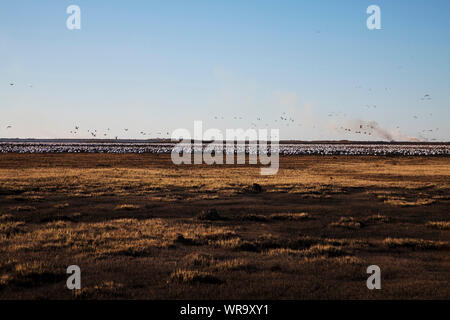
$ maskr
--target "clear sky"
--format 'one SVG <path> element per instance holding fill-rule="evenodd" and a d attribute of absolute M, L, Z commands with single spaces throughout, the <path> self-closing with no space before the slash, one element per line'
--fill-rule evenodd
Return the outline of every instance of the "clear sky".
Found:
<path fill-rule="evenodd" d="M 204 128 L 249 128 L 253 125 L 262 128 L 279 128 L 282 139 L 338 139 L 371 140 L 387 139 L 406 140 L 410 139 L 450 141 L 450 0 L 372 0 L 288 1 L 242 0 L 168 1 L 45 0 L 33 1 L 16 0 L 0 2 L 0 137 L 73 138 L 91 138 L 89 131 L 97 130 L 97 137 L 142 138 L 163 136 L 177 128 L 193 129 L 193 120 L 204 120 Z M 367 7 L 373 3 L 381 8 L 381 30 L 367 30 Z M 73 3 L 81 8 L 81 30 L 68 30 L 66 8 Z M 361 127 L 367 134 L 355 133 Z M 78 134 L 69 133 L 79 126 Z"/>

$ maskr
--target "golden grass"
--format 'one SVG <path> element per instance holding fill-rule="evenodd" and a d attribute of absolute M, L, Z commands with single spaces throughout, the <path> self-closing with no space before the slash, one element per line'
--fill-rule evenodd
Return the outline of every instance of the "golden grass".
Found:
<path fill-rule="evenodd" d="M 298 160 L 298 166 L 282 166 L 276 176 L 259 176 L 259 168 L 250 166 L 235 167 L 223 166 L 197 166 L 187 170 L 180 170 L 176 167 L 119 168 L 115 167 L 89 168 L 56 167 L 36 168 L 0 168 L 0 183 L 5 189 L 41 192 L 58 192 L 81 196 L 112 194 L 119 196 L 130 194 L 144 195 L 157 191 L 168 191 L 182 188 L 193 193 L 190 197 L 204 198 L 207 193 L 220 190 L 220 194 L 232 194 L 246 186 L 259 183 L 267 193 L 282 190 L 297 193 L 310 193 L 315 188 L 319 191 L 316 195 L 320 197 L 322 193 L 332 193 L 344 187 L 396 187 L 419 188 L 438 183 L 441 188 L 450 188 L 447 178 L 450 174 L 450 168 L 441 161 L 428 158 L 426 164 L 411 160 L 402 161 L 402 166 L 394 165 L 384 158 L 365 161 L 363 157 L 346 159 L 346 161 L 322 161 L 311 166 L 311 158 L 305 157 Z M 330 188 L 330 176 L 333 176 L 333 186 Z M 415 179 L 419 174 L 425 182 Z M 170 201 L 175 201 L 178 197 L 172 197 Z M 202 192 L 197 193 L 199 184 Z M 404 179 L 396 179 L 400 174 Z M 239 183 L 235 182 L 238 175 Z"/>
<path fill-rule="evenodd" d="M 61 209 L 69 207 L 69 203 L 59 203 L 61 204 L 56 204 L 55 203 L 54 208 Z"/>
<path fill-rule="evenodd" d="M 200 268 L 208 268 L 215 271 L 227 271 L 248 270 L 256 268 L 246 260 L 241 258 L 225 259 L 216 258 L 209 254 L 199 253 L 194 253 L 188 255 L 184 257 L 182 263 L 188 266 Z"/>
<path fill-rule="evenodd" d="M 91 299 L 96 297 L 105 295 L 108 296 L 115 296 L 119 295 L 124 287 L 125 286 L 121 283 L 113 281 L 105 281 L 92 287 L 87 287 L 80 290 L 73 290 L 74 297 L 77 299 Z"/>
<path fill-rule="evenodd" d="M 256 268 L 255 266 L 244 259 L 238 258 L 233 259 L 216 262 L 213 266 L 213 269 L 219 271 L 231 271 L 248 270 L 252 270 Z"/>
<path fill-rule="evenodd" d="M 308 213 L 304 212 L 300 212 L 302 213 L 277 213 L 268 215 L 256 214 L 247 214 L 241 217 L 241 220 L 252 221 L 266 222 L 273 221 L 284 221 L 289 220 L 294 221 L 298 221 L 311 219 L 311 217 Z"/>
<path fill-rule="evenodd" d="M 437 200 L 433 199 L 419 199 L 411 201 L 408 201 L 403 198 L 389 198 L 386 200 L 384 200 L 384 203 L 394 206 L 406 207 L 417 206 L 422 206 L 429 205 L 435 202 Z"/>
<path fill-rule="evenodd" d="M 300 212 L 302 213 L 281 213 L 273 214 L 269 215 L 269 219 L 276 220 L 306 220 L 310 218 L 310 216 L 309 214 L 305 212 Z"/>
<path fill-rule="evenodd" d="M 209 272 L 205 272 L 194 270 L 189 270 L 179 269 L 174 272 L 170 274 L 168 282 L 175 282 L 188 284 L 199 283 L 205 283 L 212 284 L 221 283 L 222 281 L 211 273 Z"/>
<path fill-rule="evenodd" d="M 9 271 L 0 277 L 0 286 L 18 285 L 22 288 L 27 287 L 33 287 L 40 286 L 46 283 L 52 283 L 60 281 L 65 278 L 64 271 L 41 261 L 27 261 L 18 263 L 14 261 L 9 262 L 10 266 Z"/>
<path fill-rule="evenodd" d="M 82 253 L 96 256 L 119 255 L 130 255 L 134 256 L 148 254 L 152 248 L 166 248 L 180 243 L 178 240 L 181 236 L 191 244 L 198 245 L 206 245 L 236 237 L 236 233 L 232 229 L 195 223 L 174 223 L 161 219 L 147 219 L 143 220 L 133 219 L 118 219 L 105 222 L 79 223 L 57 221 L 46 224 L 22 234 L 24 224 L 20 222 L 7 222 L 1 224 L 0 243 L 0 252 L 13 252 L 19 250 L 35 250 L 45 248 L 68 250 L 74 253 Z"/>
<path fill-rule="evenodd" d="M 383 215 L 377 214 L 376 215 L 372 215 L 368 217 L 364 218 L 364 221 L 368 223 L 389 223 L 391 219 L 388 219 L 390 218 Z"/>
<path fill-rule="evenodd" d="M 355 218 L 351 217 L 342 217 L 336 222 L 334 222 L 329 225 L 332 227 L 339 227 L 351 229 L 359 229 L 362 227 L 362 223 L 356 220 Z"/>
<path fill-rule="evenodd" d="M 302 250 L 299 250 L 287 248 L 278 248 L 274 249 L 270 249 L 264 253 L 270 256 L 278 256 L 282 255 L 295 256 L 304 256 Z"/>
<path fill-rule="evenodd" d="M 344 264 L 355 264 L 360 265 L 364 263 L 363 259 L 359 258 L 355 256 L 341 256 L 337 257 L 327 258 L 331 263 Z"/>
<path fill-rule="evenodd" d="M 236 237 L 236 238 L 227 239 L 223 239 L 211 242 L 210 244 L 214 246 L 229 249 L 237 249 L 241 248 L 244 243 L 241 238 Z"/>
<path fill-rule="evenodd" d="M 140 209 L 140 206 L 131 204 L 120 204 L 122 205 L 118 205 L 113 209 L 116 210 L 124 210 L 129 211 L 136 210 Z"/>
<path fill-rule="evenodd" d="M 436 229 L 445 230 L 450 230 L 450 222 L 448 221 L 431 221 L 426 224 L 427 227 Z"/>
<path fill-rule="evenodd" d="M 185 264 L 190 265 L 196 267 L 208 267 L 212 265 L 215 261 L 215 260 L 213 256 L 209 254 L 199 253 L 193 253 L 188 255 L 183 258 Z"/>
<path fill-rule="evenodd" d="M 0 236 L 10 237 L 18 233 L 21 233 L 26 231 L 25 223 L 23 222 L 12 222 L 6 221 L 8 222 L 1 222 L 0 225 Z"/>
<path fill-rule="evenodd" d="M 246 166 L 193 166 L 186 170 L 173 167 L 169 164 L 159 165 L 136 156 L 141 166 L 125 164 L 121 160 L 132 156 L 79 155 L 88 159 L 115 159 L 115 165 L 96 167 L 87 161 L 84 168 L 56 166 L 30 168 L 27 161 L 23 167 L 4 169 L 4 162 L 0 163 L 0 198 L 6 200 L 0 207 L 0 286 L 11 286 L 13 293 L 16 284 L 36 288 L 57 278 L 55 274 L 63 275 L 58 285 L 63 287 L 67 274 L 58 268 L 70 257 L 98 270 L 107 265 L 107 274 L 100 274 L 98 280 L 115 272 L 114 282 L 108 281 L 89 286 L 75 294 L 77 298 L 114 298 L 126 291 L 130 297 L 143 291 L 134 287 L 134 280 L 122 275 L 132 270 L 146 278 L 150 273 L 160 280 L 145 282 L 149 290 L 165 297 L 188 297 L 194 291 L 184 285 L 225 282 L 227 297 L 236 297 L 238 293 L 247 292 L 249 298 L 257 289 L 268 293 L 265 297 L 283 296 L 289 298 L 293 291 L 286 292 L 286 286 L 300 272 L 317 273 L 334 286 L 337 280 L 353 286 L 342 274 L 366 273 L 364 267 L 375 258 L 385 262 L 394 253 L 403 259 L 392 264 L 395 272 L 396 264 L 405 261 L 423 271 L 419 258 L 438 257 L 430 263 L 440 276 L 444 276 L 445 261 L 436 262 L 449 247 L 447 240 L 447 233 L 427 230 L 420 214 L 427 214 L 427 228 L 448 230 L 448 225 L 439 209 L 447 206 L 450 170 L 445 160 L 401 158 L 395 166 L 389 159 L 379 158 L 370 161 L 351 157 L 344 159 L 298 157 L 287 164 L 283 162 L 278 175 L 267 178 L 259 175 L 259 168 Z M 194 217 L 199 211 L 216 206 L 224 214 L 221 220 L 199 220 Z M 367 212 L 387 209 L 385 215 L 361 213 L 345 200 L 355 201 L 357 208 L 376 198 L 379 191 L 384 193 Z M 240 190 L 254 183 L 261 184 L 264 194 L 243 194 Z M 54 208 L 67 208 L 65 201 L 82 213 L 56 214 Z M 402 255 L 393 248 L 431 251 Z M 432 198 L 438 205 L 425 208 L 401 208 L 427 205 Z M 240 211 L 242 219 L 260 221 L 265 223 L 239 223 Z M 371 226 L 357 233 L 338 228 L 358 229 Z M 204 295 L 209 297 L 213 290 L 205 285 Z M 255 287 L 242 289 L 241 280 Z M 319 202 L 336 195 L 338 201 Z M 269 268 L 275 263 L 283 267 L 277 270 Z M 383 207 L 383 199 L 388 204 L 399 208 Z M 383 238 L 401 233 L 401 238 Z M 325 267 L 328 263 L 337 264 L 333 269 Z M 300 286 L 296 294 L 306 292 Z M 50 266 L 35 261 L 49 261 Z M 272 287 L 280 291 L 271 294 Z M 135 218 L 123 219 L 124 214 Z M 150 214 L 162 218 L 149 218 Z M 332 291 L 322 291 L 326 295 Z"/>
<path fill-rule="evenodd" d="M 39 202 L 44 200 L 45 199 L 41 196 L 35 195 L 28 194 L 30 195 L 19 195 L 21 196 L 14 195 L 8 196 L 5 198 L 21 202 Z"/>
<path fill-rule="evenodd" d="M 16 264 L 15 269 L 15 273 L 21 276 L 26 276 L 32 274 L 37 274 L 45 272 L 46 269 L 48 269 L 48 265 L 47 267 L 43 262 L 39 261 L 31 261 L 33 262 L 28 262 Z"/>
<path fill-rule="evenodd" d="M 292 249 L 288 248 L 281 248 L 271 249 L 266 252 L 267 255 L 272 256 L 284 255 L 293 256 L 303 257 L 307 258 L 318 257 L 335 257 L 345 255 L 345 252 L 342 247 L 330 245 L 316 244 L 318 245 L 314 245 L 307 249 L 301 250 Z"/>
<path fill-rule="evenodd" d="M 326 245 L 318 244 L 313 246 L 306 250 L 305 249 L 305 253 L 309 256 L 323 256 L 332 257 L 344 255 L 345 253 L 344 249 L 341 247 L 330 245 Z"/>
<path fill-rule="evenodd" d="M 434 250 L 439 249 L 450 249 L 450 243 L 443 241 L 436 241 L 420 239 L 402 238 L 386 238 L 382 243 L 389 248 L 404 248 L 421 249 L 419 250 L 428 249 Z"/>

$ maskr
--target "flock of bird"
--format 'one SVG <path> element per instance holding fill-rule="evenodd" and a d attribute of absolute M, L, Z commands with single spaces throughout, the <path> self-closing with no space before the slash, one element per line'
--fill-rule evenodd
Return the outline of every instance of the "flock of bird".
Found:
<path fill-rule="evenodd" d="M 136 153 L 140 154 L 144 153 L 169 154 L 173 152 L 191 154 L 197 152 L 201 149 L 205 152 L 222 152 L 226 154 L 232 154 L 243 153 L 250 154 L 273 153 L 274 150 L 267 146 L 267 151 L 259 145 L 254 145 L 234 144 L 231 146 L 216 144 L 210 144 L 199 146 L 192 144 L 183 144 L 146 142 L 132 143 L 119 142 L 115 143 L 101 142 L 103 143 L 61 142 L 41 142 L 0 142 L 0 153 L 113 153 L 117 154 L 132 153 Z M 321 143 L 319 144 L 280 144 L 276 150 L 280 155 L 380 155 L 425 156 L 450 155 L 450 144 L 425 144 L 421 145 L 395 144 L 331 144 Z"/>
<path fill-rule="evenodd" d="M 119 137 L 119 136 L 110 134 L 111 130 L 112 129 L 108 128 L 103 132 L 101 133 L 96 129 L 88 129 L 87 132 L 92 138 L 96 138 L 97 136 L 107 138 L 112 138 L 118 141 Z M 166 138 L 170 137 L 170 132 L 166 131 L 165 134 L 161 131 L 157 131 L 156 130 L 155 135 L 160 138 Z M 80 134 L 80 127 L 79 125 L 75 125 L 73 130 L 71 130 L 68 132 L 74 136 Z M 139 131 L 139 135 L 143 137 L 148 135 L 149 137 L 151 134 L 151 132 Z M 126 134 L 129 132 L 129 128 L 123 128 L 123 133 Z"/>
<path fill-rule="evenodd" d="M 296 125 L 300 127 L 303 125 L 290 115 L 283 111 L 279 116 L 271 121 L 264 120 L 260 117 L 250 119 L 250 128 L 271 127 L 278 127 L 283 126 L 287 127 Z M 361 124 L 358 126 L 350 126 L 348 125 L 334 128 L 344 133 L 372 136 L 376 136 L 378 130 L 372 125 Z M 117 133 L 113 135 L 111 133 L 111 129 L 107 128 L 101 132 L 96 129 L 88 129 L 87 132 L 90 137 L 95 138 L 113 139 L 118 140 L 119 136 Z M 151 132 L 142 130 L 137 133 L 141 138 L 149 137 L 165 139 L 170 138 L 170 132 L 166 130 L 153 131 L 153 137 Z M 428 128 L 420 131 L 417 133 L 425 140 L 429 140 L 423 135 L 439 131 L 439 128 Z M 73 129 L 68 132 L 73 136 L 80 136 L 81 131 L 79 125 L 75 125 Z M 347 117 L 347 113 L 337 112 L 330 112 L 327 117 Z M 121 139 L 130 135 L 131 131 L 127 128 L 122 129 L 123 135 L 120 135 Z M 424 94 L 420 99 L 420 101 L 430 101 L 432 99 L 430 94 Z M 226 117 L 222 115 L 215 115 L 212 120 L 225 120 Z M 363 107 L 370 109 L 376 109 L 377 105 L 371 104 L 367 104 Z M 244 120 L 243 116 L 233 116 L 231 120 Z M 5 130 L 9 130 L 13 128 L 12 124 L 8 124 Z M 419 119 L 419 114 L 413 114 L 412 119 Z M 17 86 L 13 81 L 8 84 L 12 87 Z M 356 89 L 363 89 L 363 86 L 357 84 Z M 368 92 L 372 92 L 372 88 L 366 88 Z M 33 84 L 29 84 L 28 87 L 33 88 Z M 385 91 L 390 91 L 390 88 L 385 88 Z M 428 113 L 429 118 L 434 114 Z M 395 129 L 401 129 L 398 125 Z M 315 129 L 315 124 L 311 126 Z M 437 139 L 429 139 L 433 141 Z"/>

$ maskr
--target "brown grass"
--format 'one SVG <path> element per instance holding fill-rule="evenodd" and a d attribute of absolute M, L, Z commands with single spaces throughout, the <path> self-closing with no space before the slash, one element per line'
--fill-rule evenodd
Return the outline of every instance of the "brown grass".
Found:
<path fill-rule="evenodd" d="M 215 260 L 213 256 L 209 254 L 197 253 L 193 253 L 188 255 L 183 258 L 184 262 L 188 265 L 196 267 L 208 267 L 214 264 Z"/>
<path fill-rule="evenodd" d="M 117 297 L 121 295 L 124 287 L 123 283 L 118 283 L 114 281 L 105 281 L 95 285 L 91 287 L 82 288 L 81 290 L 74 290 L 73 292 L 75 299 L 83 300 L 86 299 L 94 299 L 103 297 L 107 298 L 108 297 Z"/>
<path fill-rule="evenodd" d="M 449 248 L 448 222 L 450 181 L 448 158 L 396 158 L 372 157 L 282 157 L 279 173 L 275 176 L 260 176 L 258 168 L 246 165 L 176 167 L 166 155 L 22 155 L 0 154 L 0 299 L 30 299 L 45 298 L 72 299 L 304 299 L 367 299 L 416 298 L 447 299 L 450 295 L 450 261 L 446 254 Z M 366 267 L 372 264 L 381 265 L 384 283 L 382 293 L 365 290 Z M 77 263 L 82 269 L 82 289 L 74 293 L 65 289 L 66 267 Z M 217 209 L 220 219 L 198 219 L 198 214 L 213 209 Z M 263 192 L 241 192 L 255 183 L 262 187 Z"/>
<path fill-rule="evenodd" d="M 284 248 L 270 249 L 266 253 L 271 256 L 278 255 L 282 255 L 297 256 L 306 258 L 321 257 L 336 257 L 341 256 L 346 254 L 342 247 L 339 247 L 331 245 L 325 245 L 319 244 L 310 247 L 310 248 L 303 250 L 297 250 L 288 248 Z"/>
<path fill-rule="evenodd" d="M 0 216 L 0 222 L 9 221 L 14 220 L 14 216 L 10 214 L 3 214 L 1 215 Z"/>
<path fill-rule="evenodd" d="M 271 214 L 269 217 L 269 219 L 274 220 L 305 220 L 310 219 L 310 215 L 308 213 L 302 212 L 300 213 L 283 213 Z"/>
<path fill-rule="evenodd" d="M 392 248 L 400 248 L 405 247 L 403 248 L 421 249 L 419 250 L 429 249 L 433 250 L 440 249 L 450 249 L 450 243 L 443 241 L 435 241 L 419 239 L 401 238 L 386 238 L 383 242 L 387 247 Z"/>
<path fill-rule="evenodd" d="M 298 221 L 311 219 L 310 214 L 303 212 L 300 213 L 278 213 L 266 215 L 256 214 L 247 214 L 240 217 L 241 220 L 248 221 L 257 221 L 261 222 L 278 221 L 284 221 L 289 220 L 294 221 Z"/>
<path fill-rule="evenodd" d="M 354 218 L 352 217 L 341 217 L 339 220 L 339 221 L 331 223 L 330 226 L 333 227 L 339 227 L 351 229 L 359 229 L 362 227 L 362 223 Z"/>
<path fill-rule="evenodd" d="M 443 230 L 450 230 L 450 222 L 448 221 L 429 221 L 431 222 L 427 222 L 426 226 L 430 228 L 438 229 Z"/>
<path fill-rule="evenodd" d="M 10 210 L 12 211 L 21 212 L 25 212 L 34 211 L 37 209 L 33 206 L 28 206 L 22 205 L 24 206 L 16 206 L 10 207 Z"/>
<path fill-rule="evenodd" d="M 255 265 L 244 259 L 239 258 L 235 258 L 235 259 L 226 260 L 217 262 L 213 265 L 213 269 L 217 270 L 218 271 L 241 271 L 239 270 L 253 271 L 257 268 Z"/>
<path fill-rule="evenodd" d="M 26 227 L 24 222 L 1 222 L 0 225 L 0 236 L 4 236 L 9 237 L 14 235 L 18 233 L 22 233 L 26 231 Z"/>
<path fill-rule="evenodd" d="M 419 199 L 410 201 L 400 198 L 390 198 L 386 200 L 384 200 L 384 203 L 389 204 L 395 206 L 407 207 L 410 206 L 422 206 L 429 205 L 435 202 L 435 200 L 433 199 Z"/>
<path fill-rule="evenodd" d="M 222 281 L 211 273 L 192 270 L 185 270 L 179 269 L 174 272 L 170 274 L 169 279 L 170 282 L 175 282 L 188 284 L 199 283 L 214 284 L 218 284 L 222 282 Z"/>
<path fill-rule="evenodd" d="M 118 205 L 113 209 L 116 210 L 122 210 L 129 211 L 136 210 L 140 209 L 140 206 L 132 204 L 120 204 L 122 205 Z"/>
<path fill-rule="evenodd" d="M 69 207 L 69 203 L 62 203 L 54 205 L 54 208 L 61 209 Z"/>

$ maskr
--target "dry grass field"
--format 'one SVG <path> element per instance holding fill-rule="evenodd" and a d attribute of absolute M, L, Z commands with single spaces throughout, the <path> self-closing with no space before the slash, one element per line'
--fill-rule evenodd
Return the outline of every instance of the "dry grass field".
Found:
<path fill-rule="evenodd" d="M 446 157 L 391 157 L 309 156 L 281 157 L 278 175 L 260 176 L 258 167 L 249 165 L 199 166 L 174 166 L 169 155 L 142 154 L 0 154 L 0 299 L 420 299 L 450 299 L 450 159 Z M 66 267 L 73 264 L 79 265 L 82 272 L 82 290 L 71 291 L 66 288 Z M 382 274 L 382 290 L 368 290 L 366 268 L 373 264 L 380 266 Z"/>

